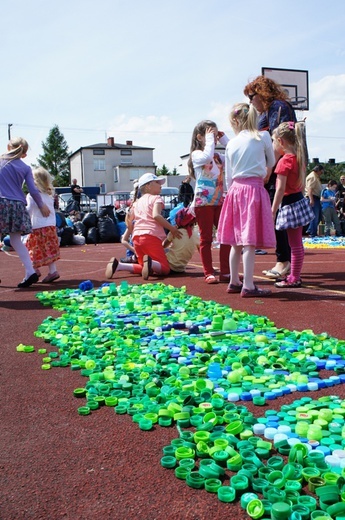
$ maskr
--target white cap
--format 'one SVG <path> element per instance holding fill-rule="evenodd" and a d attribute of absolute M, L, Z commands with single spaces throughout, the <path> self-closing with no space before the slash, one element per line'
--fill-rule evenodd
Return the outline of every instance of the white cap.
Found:
<path fill-rule="evenodd" d="M 145 173 L 139 178 L 138 183 L 139 188 L 150 182 L 154 181 L 158 181 L 162 186 L 165 182 L 165 179 L 163 178 L 157 177 L 155 174 L 151 173 Z"/>

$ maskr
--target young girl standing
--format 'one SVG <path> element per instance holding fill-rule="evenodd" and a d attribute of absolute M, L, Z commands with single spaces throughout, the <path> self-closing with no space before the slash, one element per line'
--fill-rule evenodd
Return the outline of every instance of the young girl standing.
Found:
<path fill-rule="evenodd" d="M 264 180 L 268 172 L 275 165 L 275 158 L 271 138 L 268 132 L 258 132 L 257 127 L 257 113 L 254 107 L 245 103 L 239 103 L 234 106 L 230 114 L 230 123 L 236 135 L 227 146 L 225 158 L 226 175 L 228 190 L 220 218 L 218 234 L 220 242 L 231 245 L 230 258 L 230 269 L 231 277 L 227 293 L 240 293 L 243 298 L 269 296 L 271 291 L 258 288 L 254 283 L 255 248 L 274 247 L 276 243 L 269 196 L 267 191 L 264 187 Z M 239 268 L 242 257 L 244 276 L 242 285 L 239 275 Z"/>
<path fill-rule="evenodd" d="M 50 210 L 43 200 L 39 191 L 35 185 L 32 173 L 31 168 L 21 160 L 27 156 L 28 146 L 28 142 L 19 136 L 10 140 L 8 147 L 8 152 L 4 154 L 0 157 L 0 233 L 10 235 L 10 243 L 17 253 L 25 268 L 25 276 L 22 282 L 18 283 L 18 288 L 25 288 L 30 286 L 38 281 L 38 277 L 32 264 L 29 253 L 25 245 L 21 239 L 21 235 L 30 233 L 32 229 L 30 218 L 26 208 L 26 199 L 22 187 L 24 181 L 29 191 L 36 203 L 42 215 L 46 217 L 50 214 Z"/>
<path fill-rule="evenodd" d="M 51 211 L 48 217 L 43 217 L 33 197 L 29 193 L 27 196 L 27 207 L 31 220 L 33 230 L 28 237 L 26 244 L 28 250 L 34 267 L 38 276 L 42 275 L 38 269 L 43 266 L 48 266 L 49 270 L 48 275 L 41 281 L 44 283 L 49 283 L 61 277 L 56 268 L 56 262 L 60 257 L 59 245 L 56 227 L 56 220 L 54 206 L 54 190 L 51 177 L 48 171 L 41 167 L 33 170 L 33 175 L 35 183 L 40 192 L 42 199 Z"/>
<path fill-rule="evenodd" d="M 303 196 L 307 158 L 307 152 L 304 123 L 285 122 L 279 125 L 273 132 L 273 145 L 276 152 L 282 155 L 276 167 L 277 178 L 276 185 L 276 190 L 272 206 L 273 221 L 276 217 L 276 229 L 281 230 L 286 229 L 291 250 L 291 273 L 284 280 L 276 282 L 275 286 L 279 288 L 301 288 L 301 273 L 304 257 L 304 251 L 302 237 L 303 227 L 313 220 L 314 214 L 308 200 Z"/>
<path fill-rule="evenodd" d="M 137 199 L 136 196 L 129 214 L 128 224 L 131 233 L 136 256 L 138 260 L 138 264 L 129 264 L 118 262 L 117 258 L 112 258 L 107 266 L 105 275 L 109 280 L 117 270 L 125 270 L 137 274 L 141 273 L 144 280 L 147 280 L 152 272 L 158 275 L 168 275 L 170 272 L 170 268 L 162 243 L 166 236 L 165 229 L 171 232 L 174 237 L 181 238 L 182 234 L 176 227 L 171 225 L 161 214 L 164 207 L 164 201 L 160 195 L 162 185 L 166 179 L 161 179 L 152 173 L 146 173 L 139 178 L 138 185 L 136 192 L 140 189 L 141 197 Z M 135 224 L 132 230 L 132 224 L 135 220 Z"/>
<path fill-rule="evenodd" d="M 223 171 L 224 161 L 224 155 L 215 152 L 215 146 L 218 140 L 222 145 L 226 146 L 228 139 L 223 132 L 219 132 L 216 125 L 213 121 L 205 120 L 195 126 L 192 136 L 190 155 L 188 165 L 190 177 L 196 181 L 192 205 L 195 213 L 200 235 L 200 254 L 206 283 L 211 284 L 219 283 L 214 274 L 212 258 L 212 245 L 214 228 L 218 228 L 219 217 L 224 199 L 224 175 Z M 229 282 L 229 246 L 221 243 L 219 252 L 220 268 L 219 282 Z"/>

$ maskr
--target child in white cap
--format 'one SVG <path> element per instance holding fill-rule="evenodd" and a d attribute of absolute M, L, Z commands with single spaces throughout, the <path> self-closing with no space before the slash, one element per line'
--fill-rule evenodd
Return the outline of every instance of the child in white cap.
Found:
<path fill-rule="evenodd" d="M 150 274 L 167 275 L 170 273 L 170 267 L 162 243 L 166 237 L 165 229 L 171 232 L 173 237 L 181 238 L 182 235 L 178 228 L 169 223 L 161 214 L 164 207 L 164 200 L 160 195 L 162 186 L 166 180 L 151 173 L 145 173 L 139 179 L 135 194 L 133 203 L 127 218 L 127 224 L 131 233 L 134 247 L 139 264 L 127 264 L 119 262 L 116 258 L 112 258 L 107 266 L 105 275 L 109 280 L 117 270 L 125 270 L 137 274 L 141 273 L 144 280 L 148 279 Z M 141 194 L 141 198 L 136 198 L 139 190 Z M 135 220 L 135 225 L 131 228 Z"/>

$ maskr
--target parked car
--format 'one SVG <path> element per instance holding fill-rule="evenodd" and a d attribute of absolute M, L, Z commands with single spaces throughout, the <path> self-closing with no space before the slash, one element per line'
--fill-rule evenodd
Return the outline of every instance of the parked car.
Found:
<path fill-rule="evenodd" d="M 178 203 L 178 196 L 179 192 L 178 188 L 172 187 L 165 187 L 163 186 L 161 190 L 160 196 L 163 198 L 165 206 L 163 211 L 163 215 L 166 219 L 169 216 L 170 210 L 174 208 Z M 134 196 L 134 191 L 133 190 L 130 194 L 131 198 L 132 200 Z"/>
<path fill-rule="evenodd" d="M 95 199 L 90 199 L 86 194 L 82 193 L 81 195 L 80 210 L 86 212 L 91 212 L 89 211 L 96 212 L 97 210 L 97 204 Z M 65 211 L 67 206 L 73 199 L 71 193 L 64 193 L 60 194 L 58 199 L 59 203 L 59 208 L 61 211 Z"/>
<path fill-rule="evenodd" d="M 131 194 L 129 191 L 116 191 L 107 193 L 112 195 L 113 199 L 114 206 L 116 210 L 129 207 L 132 201 Z"/>

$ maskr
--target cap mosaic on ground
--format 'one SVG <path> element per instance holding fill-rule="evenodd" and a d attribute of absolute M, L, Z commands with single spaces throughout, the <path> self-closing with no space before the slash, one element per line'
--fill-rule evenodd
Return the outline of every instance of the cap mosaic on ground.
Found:
<path fill-rule="evenodd" d="M 150 430 L 156 425 L 164 427 L 175 425 L 179 436 L 163 449 L 162 466 L 174 469 L 177 477 L 185 480 L 191 488 L 204 488 L 224 502 L 230 502 L 242 495 L 241 504 L 251 518 L 263 518 L 276 510 L 282 512 L 276 504 L 289 501 L 289 515 L 300 513 L 300 518 L 310 518 L 308 511 L 318 508 L 333 514 L 345 512 L 345 414 L 345 402 L 336 396 L 325 396 L 315 400 L 305 395 L 309 391 L 335 386 L 345 381 L 345 342 L 310 330 L 292 331 L 277 328 L 267 317 L 248 314 L 217 303 L 186 294 L 186 289 L 162 284 L 130 285 L 126 282 L 105 284 L 96 290 L 90 281 L 85 281 L 76 289 L 37 293 L 37 297 L 42 304 L 62 311 L 62 315 L 56 319 L 48 315 L 34 334 L 56 349 L 38 349 L 42 357 L 42 368 L 67 367 L 80 372 L 87 382 L 74 390 L 74 395 L 86 401 L 78 409 L 79 415 L 88 415 L 103 405 L 113 408 L 116 414 L 129 414 L 142 430 Z M 293 392 L 300 397 L 291 405 L 283 405 L 279 411 L 267 409 L 270 402 Z M 245 401 L 258 405 L 257 417 L 246 408 Z M 34 346 L 20 344 L 17 351 L 33 352 Z M 318 501 L 308 500 L 303 487 L 318 496 Z M 321 378 L 319 372 L 322 368 L 335 373 L 328 378 Z M 331 496 L 318 495 L 318 491 L 333 486 Z M 288 457 L 286 466 L 282 456 Z M 229 485 L 223 484 L 230 477 Z"/>
<path fill-rule="evenodd" d="M 345 237 L 341 237 L 331 236 L 329 237 L 323 236 L 319 237 L 309 238 L 303 238 L 303 242 L 304 248 L 311 249 L 317 249 L 338 248 L 345 248 Z"/>

